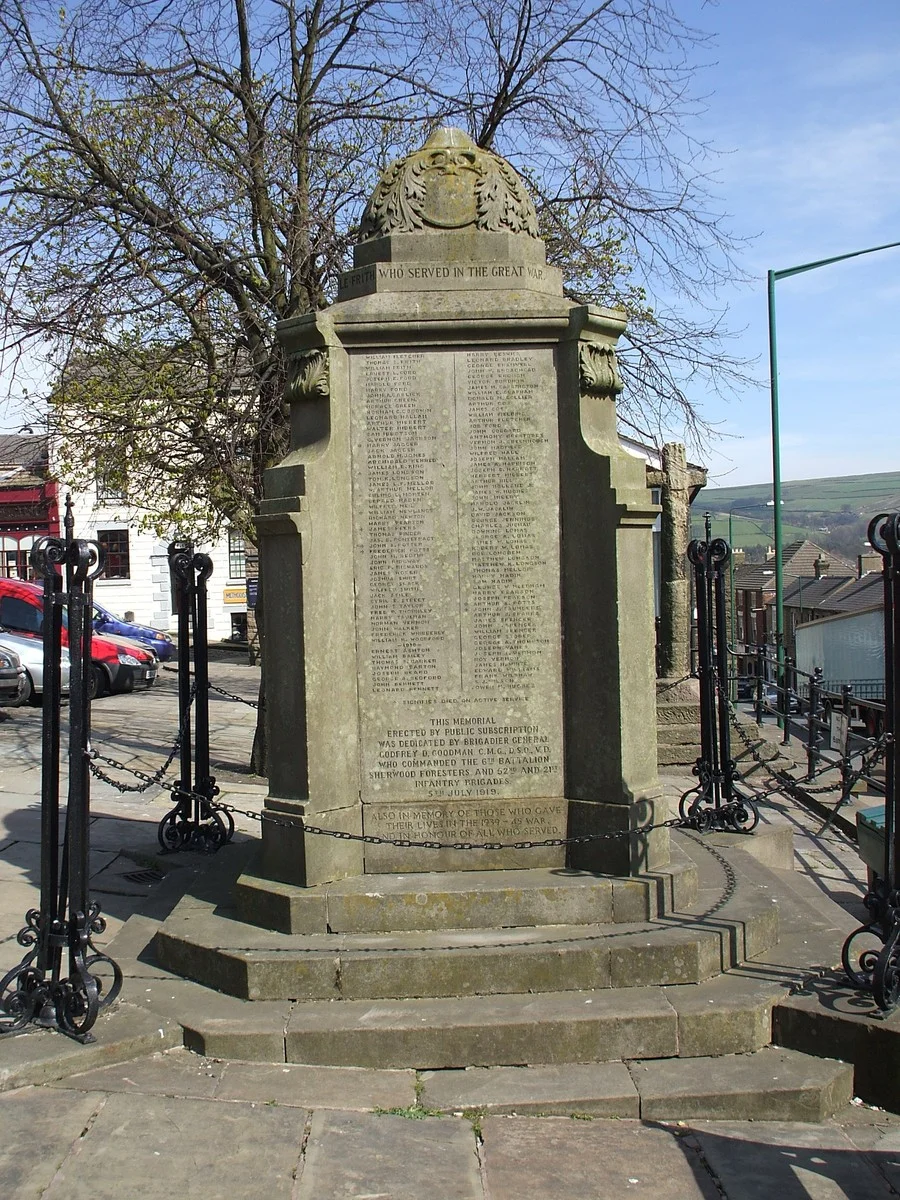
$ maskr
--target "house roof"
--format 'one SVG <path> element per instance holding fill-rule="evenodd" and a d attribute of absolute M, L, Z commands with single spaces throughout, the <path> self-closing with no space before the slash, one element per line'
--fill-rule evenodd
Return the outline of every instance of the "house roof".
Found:
<path fill-rule="evenodd" d="M 797 608 L 835 614 L 862 611 L 883 606 L 884 591 L 881 573 L 870 573 L 859 579 L 830 578 L 808 581 L 797 581 L 785 590 L 784 603 L 786 607 Z"/>
<path fill-rule="evenodd" d="M 807 539 L 803 539 L 782 547 L 783 572 L 786 579 L 808 579 L 823 583 L 856 577 L 856 567 Z M 740 590 L 775 591 L 775 565 L 773 559 L 761 564 L 743 564 L 735 569 L 735 588 Z M 827 573 L 820 581 L 816 579 L 816 564 L 821 560 L 828 563 Z M 804 592 L 808 585 L 804 584 Z"/>
<path fill-rule="evenodd" d="M 31 486 L 45 481 L 49 464 L 48 439 L 42 435 L 0 434 L 0 487 L 14 487 Z"/>

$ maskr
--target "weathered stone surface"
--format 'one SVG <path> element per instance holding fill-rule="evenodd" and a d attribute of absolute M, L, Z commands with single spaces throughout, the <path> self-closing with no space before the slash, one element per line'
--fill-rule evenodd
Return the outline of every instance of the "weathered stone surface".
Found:
<path fill-rule="evenodd" d="M 696 1057 L 746 1053 L 759 1050 L 771 1041 L 771 1013 L 774 996 L 771 987 L 759 987 L 752 981 L 738 977 L 720 976 L 706 982 L 701 989 L 690 986 L 674 986 L 665 989 L 665 997 L 677 1013 L 679 1056 Z"/>
<path fill-rule="evenodd" d="M 179 1044 L 181 1039 L 177 1024 L 158 1015 L 147 1013 L 133 1003 L 119 1003 L 110 1011 L 101 1013 L 94 1027 L 95 1041 L 84 1046 L 54 1031 L 35 1028 L 28 1032 L 3 1040 L 0 1055 L 0 1091 L 52 1081 L 73 1071 L 128 1060 L 139 1054 L 155 1051 Z"/>
<path fill-rule="evenodd" d="M 723 1121 L 707 1124 L 701 1121 L 692 1127 L 699 1148 L 727 1196 L 747 1200 L 770 1200 L 775 1196 L 801 1196 L 806 1200 L 885 1200 L 894 1194 L 875 1162 L 861 1154 L 845 1131 L 833 1125 L 826 1127 L 778 1122 L 731 1123 Z"/>
<path fill-rule="evenodd" d="M 395 1115 L 317 1112 L 313 1115 L 303 1169 L 295 1192 L 296 1200 L 346 1200 L 350 1197 L 389 1197 L 393 1200 L 420 1200 L 424 1196 L 440 1196 L 442 1200 L 482 1200 L 483 1192 L 479 1175 L 474 1134 L 468 1123 L 436 1118 L 417 1120 Z"/>
<path fill-rule="evenodd" d="M 621 387 L 614 346 L 625 324 L 620 311 L 577 307 L 563 297 L 560 274 L 548 266 L 528 195 L 513 169 L 456 131 L 439 131 L 422 150 L 390 166 L 371 199 L 354 265 L 331 309 L 286 322 L 278 330 L 288 359 L 291 453 L 268 473 L 259 523 L 263 574 L 276 582 L 268 595 L 271 771 L 261 870 L 273 879 L 305 886 L 345 876 L 363 863 L 366 873 L 495 869 L 566 863 L 564 847 L 454 851 L 341 841 L 319 849 L 300 821 L 397 840 L 503 844 L 557 838 L 577 828 L 621 833 L 570 853 L 572 866 L 631 876 L 667 862 L 667 836 L 629 837 L 659 797 L 654 739 L 648 735 L 654 709 L 651 529 L 655 518 L 643 463 L 620 448 L 615 425 L 615 396 Z M 281 812 L 293 828 L 273 829 L 271 817 Z M 597 804 L 590 817 L 570 804 Z"/>
<path fill-rule="evenodd" d="M 9 1199 L 45 1196 L 56 1173 L 71 1151 L 73 1145 L 104 1103 L 104 1097 L 97 1095 L 74 1096 L 46 1090 L 35 1090 L 0 1097 L 0 1126 L 4 1132 L 0 1140 L 0 1194 Z"/>
<path fill-rule="evenodd" d="M 534 1200 L 551 1197 L 555 1200 L 618 1200 L 629 1195 L 655 1200 L 716 1200 L 719 1194 L 700 1162 L 686 1154 L 677 1140 L 664 1128 L 649 1129 L 638 1122 L 597 1120 L 585 1122 L 556 1118 L 539 1119 L 526 1117 L 513 1121 L 500 1117 L 488 1117 L 483 1123 L 485 1174 L 491 1200 Z"/>
<path fill-rule="evenodd" d="M 623 944 L 614 941 L 610 947 L 610 981 L 612 987 L 698 983 L 718 973 L 721 968 L 721 950 L 719 936 L 713 931 L 705 933 L 701 930 L 689 931 L 670 929 L 636 935 Z"/>
<path fill-rule="evenodd" d="M 855 1070 L 855 1094 L 868 1103 L 884 1107 L 893 1112 L 900 1111 L 896 1082 L 900 1072 L 900 1010 L 884 1016 L 877 1008 L 872 997 L 862 996 L 835 973 L 809 981 L 803 990 L 779 999 L 773 1011 L 773 1040 L 779 1045 L 811 1054 L 828 1055 L 853 1063 Z"/>
<path fill-rule="evenodd" d="M 628 1069 L 623 1063 L 609 1063 L 480 1068 L 423 1072 L 420 1078 L 424 1088 L 422 1102 L 424 1106 L 450 1112 L 469 1109 L 495 1114 L 508 1113 L 544 1115 L 565 1115 L 580 1114 L 611 1117 L 639 1117 L 639 1098 Z"/>
<path fill-rule="evenodd" d="M 291 1016 L 286 1039 L 288 1061 L 381 1067 L 415 1067 L 426 1068 L 596 1061 L 645 1057 L 664 1057 L 677 1053 L 676 1016 L 658 989 L 634 988 L 625 992 L 555 993 L 531 996 L 469 997 L 463 1000 L 420 1000 L 384 1002 L 348 1001 L 337 1005 L 313 1003 L 298 1007 Z"/>
<path fill-rule="evenodd" d="M 191 1179 L 199 1181 L 194 1195 L 210 1199 L 217 1196 L 291 1198 L 294 1174 L 300 1160 L 305 1115 L 295 1109 L 243 1104 L 222 1105 L 208 1100 L 145 1096 L 118 1095 L 104 1106 L 80 1142 L 77 1154 L 64 1162 L 43 1196 L 50 1200 L 90 1200 L 121 1194 L 121 1180 L 128 1179 L 145 1200 L 163 1200 L 193 1191 Z M 258 1150 L 261 1144 L 266 1147 L 263 1171 Z M 264 1193 L 261 1187 L 261 1171 L 264 1175 Z"/>
<path fill-rule="evenodd" d="M 734 1118 L 764 1120 L 822 1121 L 849 1102 L 853 1094 L 853 1068 L 848 1064 L 769 1047 L 754 1054 L 708 1058 L 682 1058 L 630 1064 L 630 1069 L 641 1098 L 641 1115 L 644 1119 L 679 1120 L 701 1117 L 716 1120 Z"/>

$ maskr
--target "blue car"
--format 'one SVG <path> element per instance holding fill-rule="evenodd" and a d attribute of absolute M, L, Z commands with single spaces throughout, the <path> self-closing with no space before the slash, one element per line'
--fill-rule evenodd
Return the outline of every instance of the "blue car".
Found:
<path fill-rule="evenodd" d="M 95 602 L 93 608 L 93 629 L 100 634 L 117 635 L 134 640 L 154 652 L 161 661 L 167 661 L 175 656 L 177 651 L 172 638 L 169 634 L 140 624 L 125 621 L 115 616 Z"/>

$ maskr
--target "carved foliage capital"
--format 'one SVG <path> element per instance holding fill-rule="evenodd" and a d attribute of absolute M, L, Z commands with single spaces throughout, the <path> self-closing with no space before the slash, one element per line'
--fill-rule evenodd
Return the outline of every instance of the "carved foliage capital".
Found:
<path fill-rule="evenodd" d="M 591 342 L 582 342 L 579 346 L 579 363 L 580 385 L 583 394 L 613 396 L 624 389 L 613 347 Z"/>
<path fill-rule="evenodd" d="M 286 404 L 327 398 L 330 390 L 329 365 L 327 350 L 316 349 L 291 355 L 287 363 L 287 379 L 284 396 Z"/>

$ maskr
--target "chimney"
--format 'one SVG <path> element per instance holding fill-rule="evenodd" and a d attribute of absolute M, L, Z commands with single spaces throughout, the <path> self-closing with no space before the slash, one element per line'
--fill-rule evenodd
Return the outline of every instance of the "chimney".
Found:
<path fill-rule="evenodd" d="M 857 562 L 858 574 L 858 578 L 862 578 L 865 574 L 882 571 L 882 556 L 876 553 L 866 553 L 858 556 Z"/>
<path fill-rule="evenodd" d="M 767 546 L 765 554 L 765 561 L 768 562 L 774 559 L 775 555 L 774 548 L 771 546 Z"/>
<path fill-rule="evenodd" d="M 821 553 L 814 563 L 815 577 L 816 579 L 820 579 L 826 576 L 831 564 Z"/>

